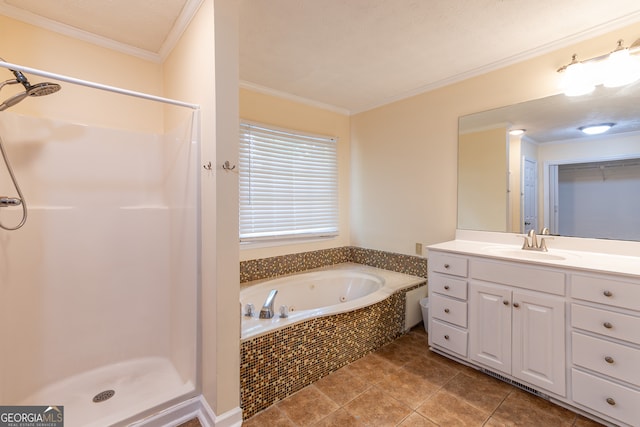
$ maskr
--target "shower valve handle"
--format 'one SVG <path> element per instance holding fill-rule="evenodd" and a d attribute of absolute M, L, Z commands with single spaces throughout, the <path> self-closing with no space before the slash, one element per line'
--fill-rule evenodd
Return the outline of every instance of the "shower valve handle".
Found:
<path fill-rule="evenodd" d="M 18 206 L 22 204 L 22 200 L 18 198 L 15 198 L 0 196 L 0 207 L 14 206 Z"/>

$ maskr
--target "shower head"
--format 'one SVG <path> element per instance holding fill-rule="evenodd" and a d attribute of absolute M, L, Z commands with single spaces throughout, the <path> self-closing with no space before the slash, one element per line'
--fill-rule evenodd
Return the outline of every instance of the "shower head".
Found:
<path fill-rule="evenodd" d="M 3 111 L 12 106 L 18 103 L 24 99 L 28 96 L 32 96 L 35 97 L 47 95 L 57 92 L 61 87 L 60 85 L 55 83 L 44 82 L 33 85 L 29 85 L 27 82 L 26 90 L 22 92 L 11 97 L 0 104 L 0 111 Z"/>
<path fill-rule="evenodd" d="M 59 84 L 47 82 L 39 83 L 33 85 L 27 85 L 25 93 L 29 96 L 33 96 L 35 97 L 48 95 L 57 92 L 62 88 Z"/>
<path fill-rule="evenodd" d="M 0 104 L 0 111 L 3 111 L 12 106 L 18 103 L 28 96 L 32 96 L 35 97 L 47 95 L 54 93 L 60 90 L 61 86 L 59 84 L 47 82 L 39 83 L 31 85 L 25 75 L 20 71 L 9 69 L 15 77 L 15 80 L 8 80 L 0 83 L 0 89 L 8 84 L 22 84 L 26 90 L 9 98 Z M 1 57 L 0 61 L 5 62 Z"/>

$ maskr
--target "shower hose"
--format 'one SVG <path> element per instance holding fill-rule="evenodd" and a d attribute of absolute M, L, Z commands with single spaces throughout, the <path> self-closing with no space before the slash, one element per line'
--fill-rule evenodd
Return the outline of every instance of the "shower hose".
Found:
<path fill-rule="evenodd" d="M 16 230 L 22 227 L 25 223 L 27 219 L 27 208 L 24 197 L 22 193 L 19 185 L 16 179 L 7 156 L 4 146 L 2 138 L 0 136 L 0 150 L 5 164 L 13 184 L 18 194 L 18 195 L 22 209 L 22 218 L 18 225 L 13 227 L 6 226 L 0 221 L 0 228 L 5 230 L 12 231 Z"/>

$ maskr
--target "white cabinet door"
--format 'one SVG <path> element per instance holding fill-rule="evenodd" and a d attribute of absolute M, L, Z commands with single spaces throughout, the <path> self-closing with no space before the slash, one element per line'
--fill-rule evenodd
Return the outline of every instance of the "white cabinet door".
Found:
<path fill-rule="evenodd" d="M 511 375 L 511 290 L 507 287 L 497 285 L 475 282 L 471 281 L 469 288 L 469 351 L 471 359 L 493 369 L 506 373 Z"/>
<path fill-rule="evenodd" d="M 512 340 L 512 375 L 529 383 L 563 396 L 566 396 L 565 371 L 565 304 L 563 298 L 533 293 L 514 291 L 512 297 L 512 317 L 513 321 Z"/>

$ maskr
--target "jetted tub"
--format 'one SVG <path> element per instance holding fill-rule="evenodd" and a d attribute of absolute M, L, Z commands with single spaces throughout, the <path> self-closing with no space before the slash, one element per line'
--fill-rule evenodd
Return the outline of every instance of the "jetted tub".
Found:
<path fill-rule="evenodd" d="M 254 283 L 244 287 L 239 294 L 242 308 L 242 329 L 241 338 L 244 340 L 276 330 L 311 318 L 327 316 L 346 312 L 369 306 L 383 300 L 396 291 L 424 282 L 422 278 L 354 263 L 345 263 L 320 269 Z M 278 290 L 274 304 L 274 317 L 270 319 L 259 319 L 259 313 L 269 293 L 273 289 Z M 256 309 L 252 317 L 245 316 L 247 304 L 253 304 Z M 288 309 L 288 317 L 284 318 L 280 317 L 280 308 L 284 304 Z"/>

